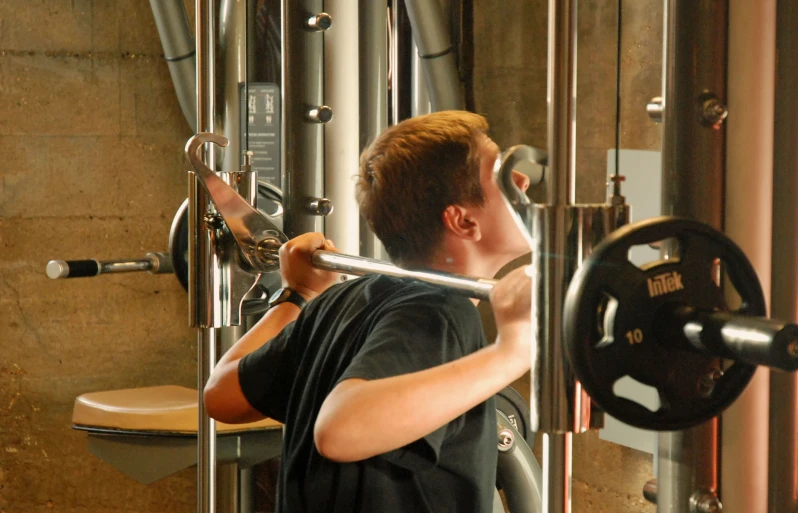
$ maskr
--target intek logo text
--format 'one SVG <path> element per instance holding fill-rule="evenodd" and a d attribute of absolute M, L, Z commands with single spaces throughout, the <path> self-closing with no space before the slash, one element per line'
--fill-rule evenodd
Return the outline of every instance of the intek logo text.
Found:
<path fill-rule="evenodd" d="M 680 273 L 674 271 L 662 274 L 661 274 L 647 280 L 649 295 L 652 298 L 679 290 L 683 290 L 682 277 Z"/>

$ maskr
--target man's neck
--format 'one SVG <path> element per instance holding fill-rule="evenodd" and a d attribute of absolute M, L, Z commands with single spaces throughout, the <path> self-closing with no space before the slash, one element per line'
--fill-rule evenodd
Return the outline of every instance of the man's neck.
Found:
<path fill-rule="evenodd" d="M 477 278 L 493 278 L 499 271 L 502 267 L 511 261 L 511 259 L 502 259 L 495 255 L 482 255 L 475 251 L 461 250 L 452 250 L 446 251 L 442 250 L 432 259 L 428 263 L 426 267 L 431 270 Z"/>

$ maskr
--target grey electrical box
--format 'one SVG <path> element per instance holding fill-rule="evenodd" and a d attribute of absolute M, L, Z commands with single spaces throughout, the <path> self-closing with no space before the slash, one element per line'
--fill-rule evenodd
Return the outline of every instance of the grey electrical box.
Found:
<path fill-rule="evenodd" d="M 661 152 L 640 150 L 619 150 L 619 173 L 626 177 L 622 185 L 622 192 L 631 208 L 631 217 L 633 222 L 661 215 Z M 644 430 L 630 426 L 606 414 L 604 429 L 600 430 L 600 438 L 605 440 L 653 454 L 655 454 L 657 437 L 655 432 Z M 613 388 L 616 395 L 628 398 L 653 410 L 659 408 L 659 399 L 657 391 L 627 376 L 618 380 Z M 652 261 L 659 260 L 659 250 L 648 247 L 633 247 L 630 253 L 630 260 L 637 265 Z M 615 173 L 615 150 L 608 150 L 607 177 Z"/>

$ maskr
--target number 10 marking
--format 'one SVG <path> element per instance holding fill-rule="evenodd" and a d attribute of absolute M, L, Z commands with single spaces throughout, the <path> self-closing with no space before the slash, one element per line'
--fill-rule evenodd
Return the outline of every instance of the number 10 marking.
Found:
<path fill-rule="evenodd" d="M 628 340 L 630 345 L 642 343 L 643 339 L 643 334 L 642 330 L 638 328 L 633 330 L 627 331 L 625 335 Z"/>

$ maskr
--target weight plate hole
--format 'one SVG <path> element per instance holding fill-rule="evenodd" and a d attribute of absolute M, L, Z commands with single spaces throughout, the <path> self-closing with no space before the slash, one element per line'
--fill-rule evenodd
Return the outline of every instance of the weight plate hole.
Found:
<path fill-rule="evenodd" d="M 603 297 L 599 304 L 597 315 L 597 323 L 596 328 L 598 335 L 597 339 L 600 341 L 594 346 L 598 349 L 604 348 L 610 345 L 614 342 L 614 320 L 618 305 L 618 301 L 613 297 L 605 292 L 601 292 Z"/>
<path fill-rule="evenodd" d="M 650 243 L 636 245 L 630 246 L 629 260 L 635 265 L 643 269 L 660 262 L 663 260 L 662 253 L 662 248 L 668 248 L 671 253 L 678 247 L 678 242 L 676 238 L 670 238 Z"/>
<path fill-rule="evenodd" d="M 613 392 L 616 396 L 630 400 L 643 406 L 652 412 L 657 412 L 660 408 L 661 404 L 659 394 L 656 388 L 645 384 L 629 376 L 624 376 L 616 381 L 613 385 Z"/>
<path fill-rule="evenodd" d="M 711 278 L 718 287 L 723 289 L 723 296 L 726 310 L 733 311 L 737 311 L 743 307 L 743 301 L 740 293 L 734 283 L 724 271 L 724 268 L 728 268 L 728 263 L 724 262 L 720 258 L 716 258 L 713 263 L 711 273 Z"/>

